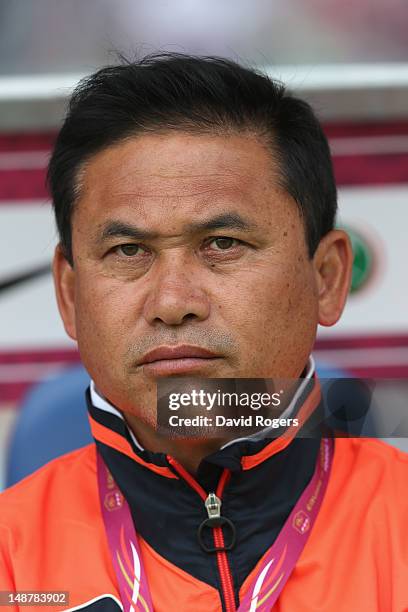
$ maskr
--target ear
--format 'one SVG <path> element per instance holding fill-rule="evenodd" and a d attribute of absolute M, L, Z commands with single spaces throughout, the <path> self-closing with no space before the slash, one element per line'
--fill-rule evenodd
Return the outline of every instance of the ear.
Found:
<path fill-rule="evenodd" d="M 75 302 L 75 270 L 67 260 L 63 252 L 62 245 L 58 244 L 55 250 L 53 262 L 53 273 L 57 302 L 59 310 L 66 332 L 73 340 L 77 340 L 76 333 Z"/>
<path fill-rule="evenodd" d="M 324 326 L 333 326 L 341 316 L 350 288 L 353 259 L 353 254 L 350 240 L 346 232 L 342 230 L 333 230 L 324 236 L 320 242 L 313 259 L 318 290 L 318 307 L 319 323 Z"/>

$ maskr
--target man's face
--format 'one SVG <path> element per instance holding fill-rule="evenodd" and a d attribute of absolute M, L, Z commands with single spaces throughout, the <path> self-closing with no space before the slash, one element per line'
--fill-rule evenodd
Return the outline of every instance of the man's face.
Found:
<path fill-rule="evenodd" d="M 308 256 L 304 226 L 296 204 L 278 185 L 279 171 L 266 147 L 254 137 L 241 135 L 221 136 L 170 133 L 135 137 L 100 152 L 88 162 L 82 176 L 80 193 L 72 220 L 74 268 L 60 260 L 56 267 L 57 284 L 65 295 L 61 309 L 68 333 L 78 341 L 82 359 L 99 390 L 120 409 L 140 416 L 147 422 L 154 421 L 157 377 L 171 375 L 215 377 L 297 377 L 303 370 L 314 341 L 319 315 L 319 292 L 314 263 Z"/>

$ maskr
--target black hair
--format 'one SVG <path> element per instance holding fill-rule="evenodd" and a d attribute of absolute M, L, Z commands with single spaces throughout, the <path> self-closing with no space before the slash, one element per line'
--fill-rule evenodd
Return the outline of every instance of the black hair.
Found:
<path fill-rule="evenodd" d="M 312 257 L 320 240 L 334 225 L 337 206 L 337 195 L 328 143 L 318 120 L 309 104 L 289 93 L 283 84 L 253 70 L 226 59 L 215 57 L 199 57 L 172 53 L 148 56 L 141 60 L 102 68 L 79 83 L 70 100 L 65 120 L 57 137 L 48 168 L 47 181 L 51 193 L 60 240 L 66 258 L 72 265 L 71 218 L 78 192 L 78 175 L 85 162 L 96 153 L 132 135 L 173 130 L 193 132 L 248 132 L 262 137 L 271 150 L 271 154 L 278 165 L 281 185 L 296 202 L 304 221 L 309 256 Z"/>

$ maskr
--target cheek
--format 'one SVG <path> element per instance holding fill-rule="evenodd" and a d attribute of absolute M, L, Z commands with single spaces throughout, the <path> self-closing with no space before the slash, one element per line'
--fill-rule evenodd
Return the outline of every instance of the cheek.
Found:
<path fill-rule="evenodd" d="M 264 309 L 267 312 L 276 334 L 285 333 L 293 328 L 307 326 L 317 318 L 317 296 L 313 276 L 309 266 L 300 263 L 284 269 L 277 277 L 271 278 L 269 285 L 265 283 L 263 294 Z"/>
<path fill-rule="evenodd" d="M 224 306 L 228 312 L 229 321 L 237 331 L 240 341 L 242 358 L 247 362 L 245 368 L 256 372 L 256 375 L 268 375 L 263 369 L 272 367 L 279 362 L 286 372 L 292 372 L 294 377 L 301 371 L 314 343 L 318 317 L 317 300 L 317 293 L 311 268 L 308 262 L 300 260 L 288 265 L 270 265 L 249 271 L 231 293 L 230 299 Z"/>
<path fill-rule="evenodd" d="M 276 332 L 281 325 L 286 325 L 287 320 L 293 320 L 294 315 L 314 315 L 317 311 L 317 290 L 315 286 L 313 271 L 310 264 L 301 260 L 292 264 L 273 264 L 258 266 L 252 269 L 241 270 L 239 281 L 231 284 L 227 297 L 225 285 L 223 291 L 227 299 L 223 300 L 225 306 L 230 312 L 232 319 L 236 318 L 237 323 L 241 321 L 251 325 L 251 322 L 272 324 Z"/>
<path fill-rule="evenodd" d="M 128 297 L 124 295 L 123 288 L 107 279 L 88 275 L 79 276 L 76 291 L 76 299 L 75 303 L 78 343 L 82 354 L 86 352 L 93 359 L 109 359 L 121 351 L 121 345 L 126 335 L 126 326 L 130 324 L 128 321 L 129 315 Z"/>

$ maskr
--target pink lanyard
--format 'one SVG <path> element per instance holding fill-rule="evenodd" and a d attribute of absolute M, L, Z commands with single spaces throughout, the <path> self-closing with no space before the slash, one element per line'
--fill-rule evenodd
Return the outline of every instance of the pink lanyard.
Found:
<path fill-rule="evenodd" d="M 295 566 L 306 543 L 318 514 L 328 483 L 334 451 L 334 439 L 323 438 L 321 444 L 313 476 L 286 521 L 273 545 L 266 553 L 254 579 L 241 603 L 237 612 L 270 612 Z M 111 553 L 113 565 L 117 576 L 124 612 L 133 612 L 137 611 L 153 612 L 153 607 L 137 535 L 128 504 L 98 452 L 97 459 L 98 484 L 102 513 Z"/>

